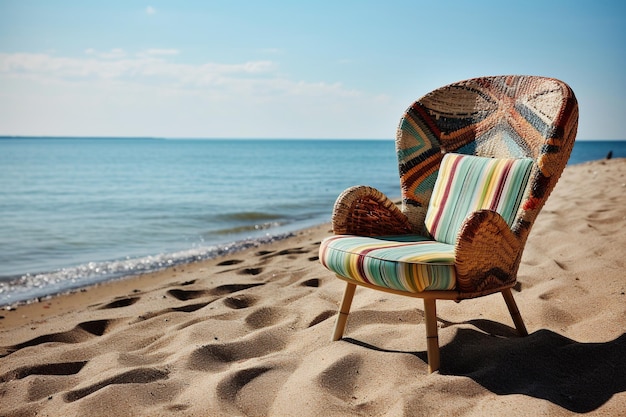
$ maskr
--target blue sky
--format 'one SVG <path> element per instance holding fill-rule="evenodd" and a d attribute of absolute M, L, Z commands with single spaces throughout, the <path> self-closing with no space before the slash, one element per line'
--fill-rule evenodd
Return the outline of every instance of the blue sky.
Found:
<path fill-rule="evenodd" d="M 0 0 L 0 135 L 101 136 L 139 136 L 185 138 L 393 138 L 400 115 L 417 98 L 440 85 L 476 76 L 506 74 L 532 74 L 560 78 L 573 88 L 580 103 L 579 139 L 626 139 L 626 7 L 622 1 L 532 0 L 514 2 L 477 0 L 473 1 L 322 0 L 310 1 L 138 1 Z"/>

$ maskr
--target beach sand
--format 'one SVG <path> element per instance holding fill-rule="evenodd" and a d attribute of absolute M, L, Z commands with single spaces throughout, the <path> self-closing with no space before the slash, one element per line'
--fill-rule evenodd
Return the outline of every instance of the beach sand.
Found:
<path fill-rule="evenodd" d="M 344 284 L 318 263 L 319 240 L 331 234 L 328 224 L 298 232 L 294 237 L 220 258 L 93 287 L 0 313 L 0 416 L 381 416 L 460 416 L 625 415 L 626 404 L 626 158 L 569 166 L 537 221 L 525 249 L 514 294 L 530 335 L 517 338 L 503 298 L 498 295 L 460 302 L 438 301 L 441 371 L 428 376 L 422 300 L 358 288 L 343 341 L 330 340 Z"/>

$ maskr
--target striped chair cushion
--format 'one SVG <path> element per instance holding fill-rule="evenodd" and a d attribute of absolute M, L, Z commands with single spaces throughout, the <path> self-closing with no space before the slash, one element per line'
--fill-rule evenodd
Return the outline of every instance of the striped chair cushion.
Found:
<path fill-rule="evenodd" d="M 384 237 L 367 237 L 347 235 L 338 235 L 324 239 L 320 246 L 320 261 L 325 267 L 339 275 L 355 281 L 368 283 L 379 286 L 413 293 L 428 290 L 445 290 L 452 289 L 457 285 L 454 264 L 454 246 L 434 241 L 428 238 L 416 235 Z"/>
<path fill-rule="evenodd" d="M 454 244 L 463 222 L 473 212 L 484 208 L 498 212 L 510 226 L 512 226 L 526 188 L 533 162 L 531 158 L 517 159 L 502 159 L 447 153 L 443 158 L 427 211 L 425 222 L 427 230 L 436 241 Z"/>

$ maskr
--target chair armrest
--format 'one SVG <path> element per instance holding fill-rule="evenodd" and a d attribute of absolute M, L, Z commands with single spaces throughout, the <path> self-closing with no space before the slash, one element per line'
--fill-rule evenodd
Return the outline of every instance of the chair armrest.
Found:
<path fill-rule="evenodd" d="M 515 282 L 518 268 L 522 253 L 523 246 L 519 239 L 511 230 L 509 226 L 499 213 L 489 210 L 481 210 L 471 214 L 462 225 L 455 246 L 455 262 L 457 274 L 457 288 L 462 292 L 478 293 L 509 286 Z"/>
<path fill-rule="evenodd" d="M 337 199 L 334 206 L 332 220 L 334 234 L 351 234 L 365 236 L 399 235 L 412 233 L 409 221 L 393 201 L 375 188 L 366 186 L 355 186 L 344 191 Z"/>

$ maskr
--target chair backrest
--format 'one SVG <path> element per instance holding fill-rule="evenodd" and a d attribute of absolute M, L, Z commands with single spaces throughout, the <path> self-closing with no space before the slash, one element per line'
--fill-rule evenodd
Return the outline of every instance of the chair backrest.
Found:
<path fill-rule="evenodd" d="M 424 219 L 443 154 L 449 152 L 499 158 L 532 158 L 534 162 L 529 182 L 514 223 L 511 230 L 524 242 L 539 211 L 558 180 L 568 160 L 576 136 L 578 120 L 578 105 L 573 92 L 568 85 L 556 79 L 534 76 L 494 76 L 465 80 L 442 87 L 427 94 L 412 104 L 403 115 L 397 130 L 396 142 L 403 201 L 402 210 L 410 220 L 415 232 L 424 233 Z"/>

